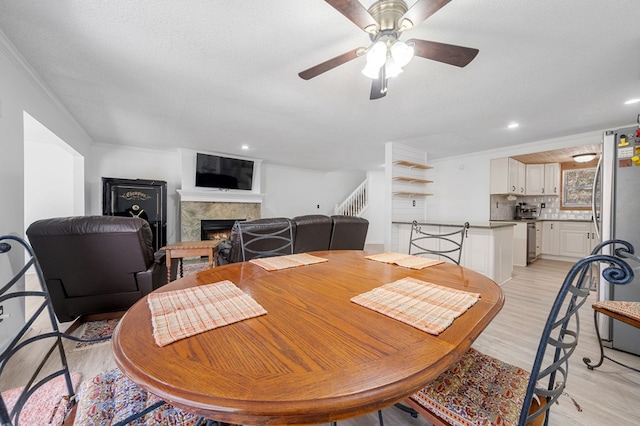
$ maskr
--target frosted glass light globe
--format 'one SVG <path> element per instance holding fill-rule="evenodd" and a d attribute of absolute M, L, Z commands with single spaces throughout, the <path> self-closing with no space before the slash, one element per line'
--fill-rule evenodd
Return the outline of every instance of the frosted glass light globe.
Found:
<path fill-rule="evenodd" d="M 407 45 L 405 42 L 398 41 L 391 46 L 391 55 L 396 64 L 401 68 L 408 64 L 412 58 L 414 54 L 414 50 L 413 46 Z"/>
<path fill-rule="evenodd" d="M 367 64 L 375 65 L 379 68 L 384 64 L 387 58 L 387 49 L 386 44 L 382 41 L 378 41 L 370 48 L 366 55 Z"/>

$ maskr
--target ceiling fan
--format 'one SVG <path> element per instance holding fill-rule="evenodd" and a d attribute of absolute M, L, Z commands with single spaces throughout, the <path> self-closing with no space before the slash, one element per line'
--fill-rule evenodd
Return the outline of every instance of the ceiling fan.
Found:
<path fill-rule="evenodd" d="M 378 0 L 367 10 L 358 0 L 324 0 L 370 35 L 371 43 L 368 47 L 360 47 L 328 60 L 299 73 L 300 78 L 308 80 L 358 57 L 365 56 L 368 61 L 362 73 L 373 79 L 371 90 L 370 99 L 378 99 L 386 96 L 388 79 L 402 72 L 402 68 L 414 55 L 463 68 L 470 63 L 478 53 L 477 49 L 418 39 L 410 39 L 405 42 L 399 40 L 401 33 L 416 26 L 439 10 L 452 0 L 417 0 L 410 9 L 404 0 Z"/>

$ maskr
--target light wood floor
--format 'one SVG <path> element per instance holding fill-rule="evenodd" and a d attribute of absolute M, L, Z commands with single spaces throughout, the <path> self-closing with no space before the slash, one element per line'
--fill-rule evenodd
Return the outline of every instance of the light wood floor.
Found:
<path fill-rule="evenodd" d="M 593 324 L 593 314 L 588 300 L 581 313 L 581 330 L 579 345 L 571 360 L 568 383 L 565 394 L 551 410 L 550 424 L 563 426 L 616 425 L 638 424 L 640 417 L 640 406 L 637 402 L 637 396 L 640 391 L 640 373 L 633 372 L 606 360 L 602 366 L 591 372 L 582 363 L 583 356 L 597 358 L 598 350 Z M 558 289 L 571 264 L 565 262 L 539 260 L 528 267 L 515 267 L 512 280 L 503 286 L 506 300 L 504 308 L 474 344 L 477 349 L 528 370 L 533 362 L 540 333 Z M 89 377 L 114 366 L 110 346 L 106 345 L 84 351 L 68 352 L 71 369 L 82 373 L 84 377 Z M 415 419 L 393 407 L 383 410 L 385 425 L 430 425 L 423 418 Z M 366 416 L 339 422 L 341 426 L 365 426 L 378 424 L 377 415 L 373 413 Z M 617 359 L 640 368 L 640 357 L 612 351 Z M 8 383 L 3 383 L 3 388 L 10 387 Z M 595 291 L 590 297 L 595 301 Z M 21 371 L 20 365 L 13 371 Z"/>

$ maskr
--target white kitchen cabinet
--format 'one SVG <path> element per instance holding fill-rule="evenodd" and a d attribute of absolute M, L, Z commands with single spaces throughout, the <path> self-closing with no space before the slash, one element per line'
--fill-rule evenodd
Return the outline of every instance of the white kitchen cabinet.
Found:
<path fill-rule="evenodd" d="M 559 195 L 560 187 L 560 163 L 548 163 L 544 165 L 544 195 Z"/>
<path fill-rule="evenodd" d="M 516 166 L 518 170 L 518 191 L 517 191 L 519 195 L 525 195 L 526 173 L 526 166 L 525 164 L 515 160 L 517 164 Z"/>
<path fill-rule="evenodd" d="M 556 256 L 560 255 L 560 236 L 559 221 L 544 221 L 542 224 L 543 227 L 542 232 L 542 254 L 554 255 Z"/>
<path fill-rule="evenodd" d="M 513 262 L 514 266 L 527 266 L 527 222 L 519 222 L 514 226 L 513 247 Z"/>
<path fill-rule="evenodd" d="M 542 252 L 542 222 L 538 221 L 535 223 L 536 237 L 536 244 L 535 255 L 537 259 L 541 254 Z"/>
<path fill-rule="evenodd" d="M 591 222 L 564 222 L 560 222 L 560 255 L 575 258 L 581 258 L 587 256 L 591 250 Z"/>
<path fill-rule="evenodd" d="M 601 241 L 596 234 L 595 230 L 595 226 L 592 221 L 590 224 L 590 242 L 589 255 L 593 250 Z"/>
<path fill-rule="evenodd" d="M 545 168 L 545 164 L 526 164 L 526 186 L 525 195 L 544 195 L 544 190 L 545 178 L 544 176 Z"/>
<path fill-rule="evenodd" d="M 490 194 L 509 194 L 524 195 L 525 177 L 523 172 L 522 163 L 512 158 L 505 157 L 491 160 L 490 167 Z"/>

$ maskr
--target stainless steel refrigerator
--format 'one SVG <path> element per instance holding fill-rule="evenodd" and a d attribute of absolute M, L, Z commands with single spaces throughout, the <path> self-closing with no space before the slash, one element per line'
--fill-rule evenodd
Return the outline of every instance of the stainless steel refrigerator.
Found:
<path fill-rule="evenodd" d="M 628 241 L 636 248 L 636 254 L 640 253 L 640 131 L 638 126 L 604 132 L 602 152 L 599 168 L 600 191 L 594 190 L 594 194 L 600 192 L 601 199 L 600 212 L 594 211 L 594 218 L 603 241 L 615 238 Z M 640 355 L 640 330 L 600 314 L 600 327 L 605 346 Z M 600 284 L 598 290 L 598 300 L 640 301 L 640 270 L 635 269 L 636 275 L 634 281 L 626 285 L 612 285 L 600 277 Z M 639 266 L 631 261 L 632 268 Z"/>

